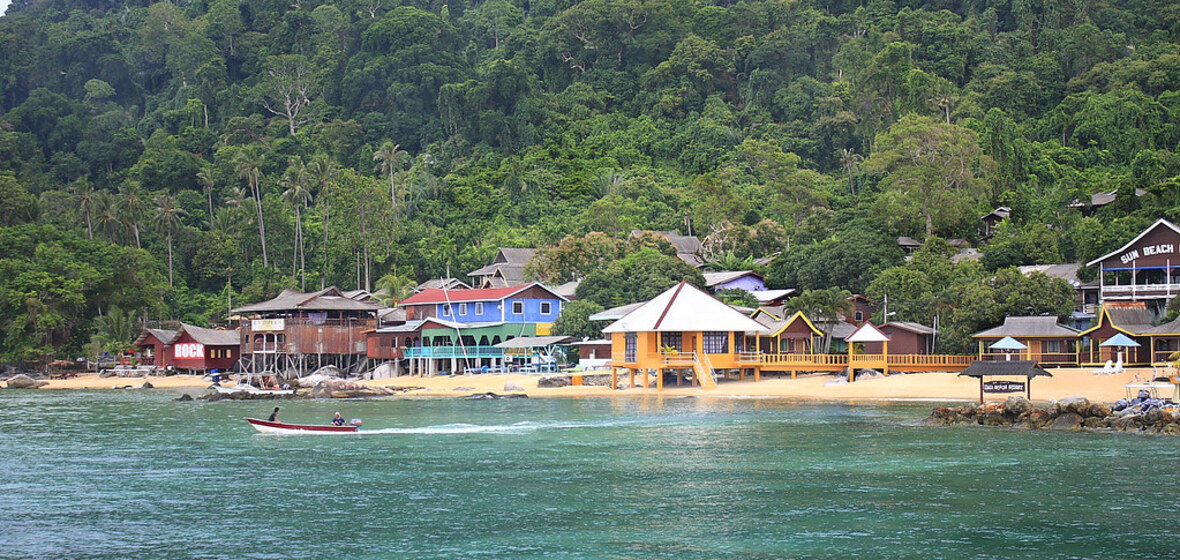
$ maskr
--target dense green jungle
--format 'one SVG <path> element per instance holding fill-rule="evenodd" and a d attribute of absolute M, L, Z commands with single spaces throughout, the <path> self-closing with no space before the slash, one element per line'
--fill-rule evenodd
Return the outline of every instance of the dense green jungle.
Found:
<path fill-rule="evenodd" d="M 631 236 L 633 230 L 674 231 L 702 238 L 704 257 L 718 270 L 759 264 L 769 286 L 808 289 L 797 304 L 820 313 L 837 309 L 845 292 L 888 298 L 896 319 L 941 323 L 941 351 L 969 350 L 968 335 L 1011 314 L 1070 314 L 1073 293 L 1064 281 L 1016 272 L 1015 265 L 1088 261 L 1121 245 L 1158 218 L 1180 219 L 1180 3 L 1148 0 L 825 1 L 821 0 L 488 0 L 484 1 L 312 0 L 15 0 L 0 23 L 0 361 L 34 363 L 124 345 L 145 320 L 219 324 L 233 306 L 271 297 L 283 288 L 377 289 L 391 303 L 421 280 L 465 274 L 491 261 L 499 247 L 540 247 L 528 274 L 551 284 L 586 279 L 563 322 L 572 331 L 586 326 L 577 316 L 699 276 L 655 236 Z M 982 215 L 1003 205 L 1012 215 L 986 243 L 981 243 Z M 954 261 L 952 238 L 978 246 L 982 259 Z M 897 237 L 926 241 L 907 262 Z M 1114 193 L 1115 203 L 1093 207 L 1095 193 Z"/>

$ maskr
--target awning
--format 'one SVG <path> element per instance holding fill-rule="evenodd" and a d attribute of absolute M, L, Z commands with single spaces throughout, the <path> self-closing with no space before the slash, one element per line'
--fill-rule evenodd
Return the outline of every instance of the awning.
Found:
<path fill-rule="evenodd" d="M 1141 345 L 1125 335 L 1121 333 L 1117 333 L 1116 335 L 1099 344 L 1100 347 L 1140 347 Z"/>
<path fill-rule="evenodd" d="M 991 349 L 998 350 L 1023 350 L 1028 348 L 1026 345 L 1009 336 L 1006 336 L 988 347 Z"/>

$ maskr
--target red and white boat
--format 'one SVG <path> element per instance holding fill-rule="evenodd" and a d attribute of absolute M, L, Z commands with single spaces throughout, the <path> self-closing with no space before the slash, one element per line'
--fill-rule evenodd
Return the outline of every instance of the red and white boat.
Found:
<path fill-rule="evenodd" d="M 345 425 L 341 426 L 329 425 L 306 425 L 275 422 L 252 418 L 246 418 L 246 421 L 258 431 L 263 433 L 280 434 L 324 434 L 347 433 L 354 433 L 358 431 L 359 425 Z"/>

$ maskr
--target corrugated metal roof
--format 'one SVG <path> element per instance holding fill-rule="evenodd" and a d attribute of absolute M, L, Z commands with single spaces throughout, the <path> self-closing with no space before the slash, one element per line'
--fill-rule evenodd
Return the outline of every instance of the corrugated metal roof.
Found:
<path fill-rule="evenodd" d="M 1067 263 L 1065 264 L 1051 264 L 1019 266 L 1018 269 L 1021 273 L 1027 275 L 1033 272 L 1041 272 L 1048 276 L 1065 280 L 1072 286 L 1076 288 L 1081 287 L 1098 287 L 1097 280 L 1086 283 L 1081 282 L 1077 276 L 1077 270 L 1081 267 L 1081 263 Z"/>
<path fill-rule="evenodd" d="M 536 286 L 549 292 L 559 299 L 568 300 L 563 296 L 557 293 L 552 289 L 539 283 L 535 282 L 523 285 L 497 288 L 491 288 L 450 291 L 446 290 L 430 289 L 420 292 L 402 301 L 400 305 L 413 305 L 451 303 L 479 301 L 501 301 L 515 294 Z"/>
<path fill-rule="evenodd" d="M 501 348 L 522 348 L 545 347 L 564 343 L 572 337 L 564 336 L 526 336 L 510 339 L 494 345 L 494 347 Z"/>
<path fill-rule="evenodd" d="M 235 313 L 247 313 L 271 311 L 352 311 L 375 312 L 379 309 L 377 305 L 358 301 L 348 298 L 337 288 L 333 286 L 316 292 L 305 293 L 290 289 L 285 289 L 277 296 L 270 300 L 241 307 L 231 310 Z"/>
<path fill-rule="evenodd" d="M 765 332 L 765 327 L 705 292 L 686 282 L 682 282 L 662 293 L 604 329 L 602 333 L 626 332 L 724 331 Z"/>
<path fill-rule="evenodd" d="M 1006 317 L 1003 325 L 971 335 L 975 338 L 1001 338 L 1005 336 L 1010 336 L 1015 338 L 1040 337 L 1075 337 L 1079 334 L 1078 330 L 1058 324 L 1055 316 L 1025 316 L 1023 317 Z"/>
<path fill-rule="evenodd" d="M 706 286 L 710 288 L 747 276 L 757 276 L 760 280 L 764 277 L 757 272 L 751 271 L 720 271 L 718 272 L 709 272 L 703 273 Z"/>
<path fill-rule="evenodd" d="M 891 321 L 882 325 L 881 328 L 888 327 L 893 327 L 919 334 L 935 334 L 935 330 L 932 328 L 915 322 L 901 321 Z"/>
<path fill-rule="evenodd" d="M 172 340 L 173 343 L 179 340 L 182 335 L 186 333 L 196 342 L 209 346 L 237 346 L 241 344 L 241 338 L 240 331 L 236 329 L 228 330 L 210 329 L 182 323 L 180 330 L 177 331 Z"/>
<path fill-rule="evenodd" d="M 776 300 L 793 294 L 798 291 L 792 287 L 787 289 L 764 290 L 751 292 L 754 297 L 761 303 L 764 303 Z"/>
<path fill-rule="evenodd" d="M 588 320 L 593 321 L 612 321 L 620 319 L 637 309 L 647 302 L 638 302 L 604 310 L 604 311 L 589 315 Z"/>
<path fill-rule="evenodd" d="M 162 342 L 167 344 L 171 343 L 177 332 L 176 330 L 171 330 L 146 328 L 141 331 L 139 336 L 133 341 L 133 345 L 137 346 L 143 344 L 149 334 Z"/>

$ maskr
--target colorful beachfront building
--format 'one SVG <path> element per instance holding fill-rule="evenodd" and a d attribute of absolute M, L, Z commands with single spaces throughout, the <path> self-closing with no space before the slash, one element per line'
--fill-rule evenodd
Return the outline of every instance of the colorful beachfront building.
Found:
<path fill-rule="evenodd" d="M 132 343 L 137 352 L 141 365 L 146 366 L 150 365 L 159 368 L 164 368 L 171 361 L 172 341 L 177 331 L 173 330 L 144 328 L 138 336 Z"/>
<path fill-rule="evenodd" d="M 401 302 L 400 306 L 406 309 L 406 320 L 437 318 L 459 323 L 491 323 L 495 322 L 534 325 L 537 334 L 548 334 L 549 329 L 560 314 L 563 304 L 569 300 L 542 284 L 534 282 L 529 284 L 500 288 L 489 288 L 452 291 L 448 290 L 428 289 L 414 295 Z"/>
<path fill-rule="evenodd" d="M 823 336 L 823 332 L 818 328 L 800 311 L 783 318 L 778 311 L 767 308 L 759 308 L 750 316 L 767 330 L 758 336 L 757 350 L 764 354 L 814 354 Z"/>
<path fill-rule="evenodd" d="M 713 293 L 723 290 L 731 290 L 735 289 L 747 291 L 752 293 L 765 290 L 764 279 L 762 275 L 753 271 L 720 271 L 703 273 L 707 289 Z"/>
<path fill-rule="evenodd" d="M 1079 331 L 1070 327 L 1058 324 L 1056 316 L 1019 316 L 1017 317 L 1006 317 L 1002 325 L 976 333 L 971 336 L 977 340 L 979 358 L 1004 360 L 1009 357 L 1002 351 L 991 350 L 989 347 L 1005 337 L 1011 337 L 1027 347 L 1011 357 L 1023 360 L 1032 360 L 1044 365 L 1055 366 L 1078 365 L 1077 346 Z"/>
<path fill-rule="evenodd" d="M 244 306 L 231 311 L 243 317 L 241 321 L 242 340 L 241 369 L 253 373 L 274 372 L 300 375 L 330 364 L 346 372 L 357 372 L 367 369 L 366 332 L 376 327 L 376 316 L 379 306 L 349 298 L 335 286 L 309 293 L 287 289 L 271 300 Z"/>
<path fill-rule="evenodd" d="M 1096 318 L 1096 325 L 1079 333 L 1079 351 L 1078 364 L 1083 365 L 1102 365 L 1108 360 L 1127 366 L 1149 365 L 1153 362 L 1152 355 L 1153 343 L 1152 334 L 1158 327 L 1152 324 L 1152 316 L 1144 302 L 1108 302 L 1101 307 Z M 1136 347 L 1104 346 L 1101 344 L 1121 333 L 1140 346 Z M 1167 344 L 1166 336 L 1163 344 Z"/>
<path fill-rule="evenodd" d="M 213 371 L 224 372 L 236 370 L 241 355 L 241 335 L 239 329 L 210 329 L 182 323 L 171 341 L 172 366 L 178 370 L 203 373 Z"/>

